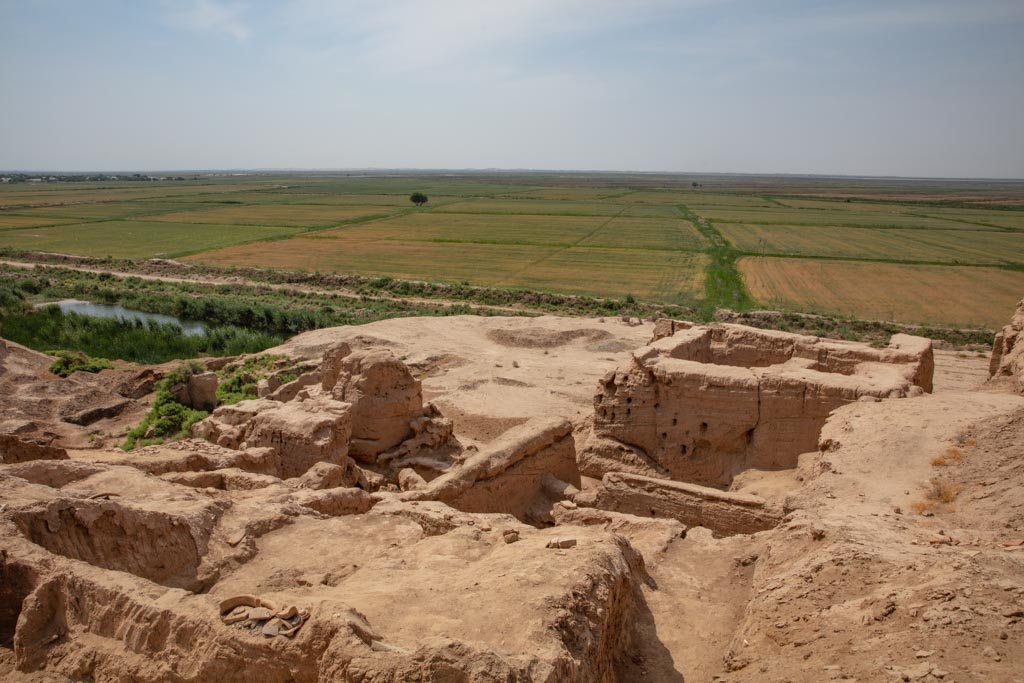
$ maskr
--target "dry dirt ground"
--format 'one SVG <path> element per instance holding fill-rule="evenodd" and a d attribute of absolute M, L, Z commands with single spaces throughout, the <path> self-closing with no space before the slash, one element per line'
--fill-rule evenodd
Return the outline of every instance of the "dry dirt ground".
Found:
<path fill-rule="evenodd" d="M 175 510 L 194 520 L 231 501 L 208 542 L 220 573 L 196 593 L 128 573 L 32 550 L 31 555 L 47 566 L 75 570 L 85 610 L 101 611 L 104 592 L 138 597 L 118 601 L 118 609 L 136 610 L 105 630 L 87 619 L 44 642 L 29 643 L 46 667 L 16 672 L 9 615 L 21 609 L 19 591 L 1 591 L 0 679 L 14 681 L 119 680 L 200 680 L 213 671 L 224 680 L 453 681 L 831 681 L 1017 682 L 1024 674 L 1024 397 L 986 386 L 988 359 L 969 352 L 937 351 L 934 393 L 913 398 L 857 401 L 835 410 L 820 435 L 825 448 L 800 456 L 796 469 L 739 476 L 732 489 L 761 496 L 786 512 L 781 524 L 772 530 L 728 536 L 625 514 L 571 526 L 528 526 L 510 516 L 457 511 L 438 502 L 411 503 L 385 493 L 372 510 L 337 516 L 294 511 L 309 500 L 279 481 L 245 479 L 247 490 L 211 492 L 121 466 L 64 484 L 67 496 L 131 491 L 153 510 Z M 355 349 L 389 348 L 422 382 L 423 397 L 454 422 L 455 435 L 483 451 L 539 418 L 566 418 L 579 436 L 589 424 L 599 380 L 652 338 L 652 325 L 628 325 L 616 319 L 466 317 L 392 320 L 302 334 L 272 352 L 319 361 L 325 350 L 343 341 Z M 92 391 L 100 404 L 128 401 L 98 423 L 107 433 L 123 430 L 140 416 L 146 400 L 118 399 L 111 387 L 131 380 L 122 370 L 62 382 L 45 373 L 30 353 L 10 344 L 0 381 L 6 430 L 44 435 L 82 466 L 124 461 L 116 454 L 90 448 L 87 428 L 64 421 Z M 294 641 L 223 635 L 209 605 L 240 592 L 274 596 L 278 603 L 313 608 L 313 619 Z M 17 509 L 50 485 L 29 490 L 0 468 L 5 502 Z M 27 553 L 16 529 L 0 537 L 0 552 Z M 217 540 L 240 527 L 259 537 L 234 546 Z M 328 638 L 333 623 L 347 623 L 357 639 Z M 578 546 L 547 551 L 545 543 L 571 535 Z M 222 668 L 184 664 L 189 658 L 228 661 Z M 575 658 L 608 659 L 589 668 L 566 664 Z M 70 646 L 76 637 L 93 648 L 87 656 Z M 261 672 L 239 677 L 237 660 Z M 160 540 L 149 539 L 144 552 L 160 554 Z M 517 530 L 520 542 L 503 541 L 506 530 Z"/>

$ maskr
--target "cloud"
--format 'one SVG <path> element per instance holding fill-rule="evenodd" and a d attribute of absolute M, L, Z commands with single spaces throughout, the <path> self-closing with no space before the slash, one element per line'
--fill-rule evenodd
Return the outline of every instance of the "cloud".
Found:
<path fill-rule="evenodd" d="M 224 33 L 239 41 L 245 41 L 251 33 L 242 17 L 246 7 L 238 2 L 225 2 L 221 0 L 164 0 L 167 21 L 173 26 L 197 32 Z"/>
<path fill-rule="evenodd" d="M 431 2 L 412 0 L 379 0 L 371 3 L 352 0 L 292 0 L 281 14 L 281 22 L 297 36 L 317 32 L 323 40 L 325 57 L 353 56 L 366 68 L 389 73 L 406 73 L 450 66 L 465 69 L 505 63 L 510 51 L 523 50 L 550 45 L 558 40 L 611 30 L 621 31 L 636 23 L 656 21 L 661 13 L 675 13 L 692 7 L 722 3 L 729 0 L 633 0 L 629 4 L 610 0 L 517 0 L 513 2 L 482 2 L 478 0 L 438 0 Z"/>

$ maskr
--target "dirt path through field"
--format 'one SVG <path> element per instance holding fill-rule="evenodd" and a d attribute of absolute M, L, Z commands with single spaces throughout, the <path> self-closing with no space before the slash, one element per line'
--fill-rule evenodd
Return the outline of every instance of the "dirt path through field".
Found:
<path fill-rule="evenodd" d="M 198 283 L 218 285 L 240 285 L 256 287 L 264 287 L 276 290 L 286 290 L 321 295 L 331 295 L 360 300 L 364 295 L 348 288 L 334 288 L 330 289 L 311 287 L 305 285 L 268 283 L 236 276 L 226 277 L 197 276 L 192 277 L 161 275 L 114 270 L 107 268 L 26 262 L 6 259 L 0 259 L 0 264 L 16 268 L 31 269 L 37 266 L 43 266 L 92 273 L 108 272 L 120 279 L 135 277 L 146 280 L 180 283 Z M 438 298 L 395 296 L 384 293 L 374 293 L 371 298 L 383 300 L 397 301 L 438 308 L 460 305 L 468 305 L 472 311 L 497 311 L 516 314 L 529 313 L 543 313 L 544 311 L 525 306 L 473 305 L 461 300 Z"/>

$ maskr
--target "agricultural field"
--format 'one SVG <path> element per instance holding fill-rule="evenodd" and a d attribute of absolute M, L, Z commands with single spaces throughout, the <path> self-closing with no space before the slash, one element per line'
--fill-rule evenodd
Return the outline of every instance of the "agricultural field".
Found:
<path fill-rule="evenodd" d="M 427 212 L 419 212 L 394 218 L 320 232 L 316 236 L 360 241 L 371 240 L 458 242 L 492 244 L 516 244 L 546 246 L 569 246 L 586 238 L 599 230 L 613 219 L 602 217 L 553 216 L 526 215 L 520 216 L 478 214 L 450 215 Z"/>
<path fill-rule="evenodd" d="M 945 325 L 954 322 L 962 327 L 994 329 L 1005 324 L 1018 301 L 1024 296 L 1024 272 L 983 267 L 914 265 L 807 259 L 744 257 L 738 264 L 752 295 L 766 306 L 777 309 L 839 314 L 862 319 Z"/>
<path fill-rule="evenodd" d="M 1024 262 L 1024 233 L 1014 233 L 991 230 L 966 231 L 956 230 L 896 229 L 873 229 L 827 226 L 757 225 L 716 223 L 716 227 L 740 250 L 749 253 L 784 254 L 881 260 L 984 264 L 1014 264 Z"/>
<path fill-rule="evenodd" d="M 65 219 L 38 216 L 20 215 L 6 215 L 0 212 L 0 230 L 5 230 L 39 226 L 53 225 L 69 221 Z"/>
<path fill-rule="evenodd" d="M 940 217 L 917 215 L 898 212 L 875 211 L 857 211 L 771 208 L 734 210 L 730 209 L 693 207 L 704 217 L 715 222 L 728 223 L 748 223 L 760 225 L 786 225 L 831 226 L 871 228 L 938 229 L 958 230 L 983 229 L 983 226 L 974 226 Z"/>
<path fill-rule="evenodd" d="M 0 248 L 128 258 L 180 258 L 212 266 L 245 266 L 412 279 L 642 300 L 691 306 L 695 315 L 709 317 L 717 307 L 769 307 L 955 326 L 994 325 L 1007 316 L 1007 302 L 1024 297 L 1024 183 L 795 177 L 529 173 L 380 173 L 359 174 L 263 174 L 192 177 L 184 181 L 20 184 L 0 186 Z M 415 208 L 408 200 L 414 190 L 430 196 L 427 205 Z"/>
<path fill-rule="evenodd" d="M 243 225 L 306 227 L 317 227 L 332 226 L 342 222 L 374 215 L 385 215 L 379 207 L 353 206 L 333 206 L 290 204 L 258 204 L 256 205 L 235 205 L 180 212 L 166 213 L 155 217 L 157 220 L 178 223 L 232 224 Z"/>
<path fill-rule="evenodd" d="M 0 231 L 0 246 L 21 250 L 44 251 L 98 257 L 132 258 L 175 257 L 194 251 L 202 251 L 250 241 L 282 237 L 294 233 L 294 228 L 196 224 L 192 225 L 174 224 L 151 221 L 107 221 L 82 224 L 61 225 L 18 230 Z"/>

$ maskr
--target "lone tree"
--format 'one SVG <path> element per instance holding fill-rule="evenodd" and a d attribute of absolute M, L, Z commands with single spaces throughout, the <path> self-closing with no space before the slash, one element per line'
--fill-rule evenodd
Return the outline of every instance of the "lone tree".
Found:
<path fill-rule="evenodd" d="M 428 197 L 424 193 L 420 192 L 414 192 L 410 197 L 410 201 L 417 206 L 422 206 L 428 202 Z"/>

